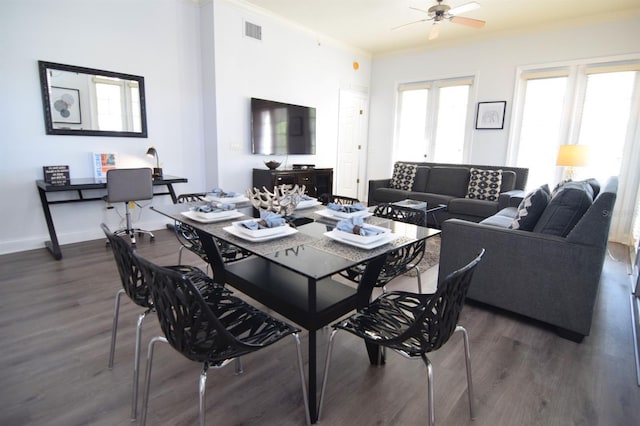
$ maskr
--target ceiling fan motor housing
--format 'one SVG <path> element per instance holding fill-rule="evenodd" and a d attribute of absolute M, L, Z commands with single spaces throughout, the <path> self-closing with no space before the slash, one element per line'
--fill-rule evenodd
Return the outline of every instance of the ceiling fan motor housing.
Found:
<path fill-rule="evenodd" d="M 428 9 L 428 13 L 434 20 L 435 21 L 440 21 L 445 18 L 445 14 L 450 10 L 450 6 L 446 5 L 443 5 L 440 0 L 438 4 L 433 6 Z"/>

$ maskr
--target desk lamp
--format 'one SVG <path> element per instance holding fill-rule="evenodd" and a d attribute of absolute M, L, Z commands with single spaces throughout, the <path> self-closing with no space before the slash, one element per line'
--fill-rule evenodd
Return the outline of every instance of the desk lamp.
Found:
<path fill-rule="evenodd" d="M 561 145 L 558 152 L 556 166 L 566 166 L 564 177 L 565 180 L 573 180 L 575 172 L 575 167 L 583 167 L 588 164 L 589 156 L 589 147 L 585 145 Z"/>
<path fill-rule="evenodd" d="M 156 166 L 153 170 L 153 178 L 156 179 L 161 179 L 163 175 L 162 168 L 160 167 L 159 158 L 158 154 L 156 149 L 153 146 L 147 149 L 146 155 L 150 157 L 155 157 L 156 161 Z"/>

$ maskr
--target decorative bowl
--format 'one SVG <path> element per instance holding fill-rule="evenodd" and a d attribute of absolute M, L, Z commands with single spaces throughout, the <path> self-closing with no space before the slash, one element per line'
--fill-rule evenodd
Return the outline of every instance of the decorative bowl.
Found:
<path fill-rule="evenodd" d="M 266 161 L 264 162 L 267 167 L 272 170 L 274 170 L 278 168 L 281 164 L 281 162 L 280 162 L 272 160 L 270 161 Z"/>

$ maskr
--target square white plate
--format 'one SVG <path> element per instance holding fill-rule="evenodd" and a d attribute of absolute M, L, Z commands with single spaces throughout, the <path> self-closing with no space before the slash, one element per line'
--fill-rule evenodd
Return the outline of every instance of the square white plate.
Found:
<path fill-rule="evenodd" d="M 346 219 L 354 217 L 360 217 L 364 218 L 369 217 L 373 215 L 373 213 L 366 210 L 360 211 L 353 213 L 349 213 L 337 212 L 333 210 L 329 209 L 323 209 L 315 212 L 319 215 L 327 218 L 335 220 L 339 220 Z"/>
<path fill-rule="evenodd" d="M 228 211 L 222 212 L 208 218 L 201 216 L 202 213 L 191 211 L 180 212 L 182 213 L 180 214 L 192 220 L 203 223 L 212 223 L 227 220 L 235 219 L 244 216 L 244 214 L 236 210 L 230 210 Z"/>
<path fill-rule="evenodd" d="M 376 248 L 393 241 L 397 239 L 400 236 L 391 232 L 382 234 L 383 237 L 367 244 L 360 243 L 350 240 L 344 238 L 344 233 L 336 229 L 331 230 L 333 231 L 325 232 L 324 235 L 333 240 L 356 247 L 369 250 L 370 249 Z"/>
<path fill-rule="evenodd" d="M 336 228 L 335 229 L 337 233 L 338 231 L 340 238 L 355 242 L 359 244 L 367 245 L 384 237 L 384 234 L 392 232 L 389 228 L 382 227 L 366 224 L 365 227 L 369 229 L 374 229 L 381 232 L 375 235 L 364 236 L 357 234 L 346 232 Z"/>
<path fill-rule="evenodd" d="M 241 194 L 234 197 L 216 197 L 211 195 L 207 195 L 203 198 L 207 201 L 219 203 L 236 203 L 247 202 L 250 200 L 244 195 Z"/>
<path fill-rule="evenodd" d="M 317 206 L 322 204 L 315 198 L 310 198 L 312 199 L 300 201 L 297 206 L 295 210 L 300 210 L 309 208 Z"/>
<path fill-rule="evenodd" d="M 260 219 L 251 219 L 247 220 L 232 222 L 232 225 L 241 232 L 245 234 L 254 238 L 262 238 L 267 236 L 279 234 L 285 232 L 285 228 L 291 228 L 287 224 L 275 227 L 270 228 L 250 229 L 242 225 L 245 223 L 254 222 Z"/>
<path fill-rule="evenodd" d="M 262 242 L 284 237 L 287 236 L 292 235 L 298 232 L 298 230 L 289 226 L 278 227 L 283 228 L 282 232 L 261 237 L 253 237 L 247 234 L 242 232 L 239 227 L 233 225 L 222 228 L 227 232 L 239 238 L 252 242 Z"/>

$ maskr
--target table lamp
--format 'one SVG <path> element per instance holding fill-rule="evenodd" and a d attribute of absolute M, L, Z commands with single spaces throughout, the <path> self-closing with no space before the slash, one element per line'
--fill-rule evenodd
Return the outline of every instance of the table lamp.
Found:
<path fill-rule="evenodd" d="M 162 169 L 160 166 L 158 154 L 156 149 L 153 146 L 147 149 L 146 155 L 150 157 L 155 157 L 156 161 L 156 166 L 153 170 L 153 178 L 156 179 L 161 179 L 163 176 Z"/>
<path fill-rule="evenodd" d="M 587 165 L 589 161 L 589 147 L 585 145 L 561 145 L 558 152 L 556 165 L 566 167 L 564 176 L 565 180 L 573 180 L 575 172 L 575 167 L 583 167 Z"/>

